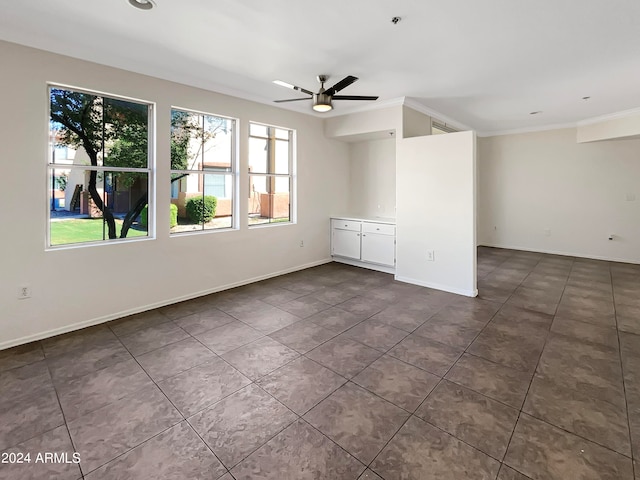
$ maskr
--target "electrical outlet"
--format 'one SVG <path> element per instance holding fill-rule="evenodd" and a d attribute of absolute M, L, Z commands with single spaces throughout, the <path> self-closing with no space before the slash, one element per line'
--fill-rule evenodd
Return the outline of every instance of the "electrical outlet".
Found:
<path fill-rule="evenodd" d="M 551 230 L 549 228 L 545 228 L 544 231 L 544 235 L 547 236 L 551 236 Z"/>
<path fill-rule="evenodd" d="M 30 286 L 26 285 L 21 285 L 23 286 L 18 287 L 17 298 L 20 299 L 27 299 L 31 297 L 31 290 Z"/>
<path fill-rule="evenodd" d="M 427 261 L 435 261 L 435 255 L 434 250 L 428 250 L 427 253 Z"/>
<path fill-rule="evenodd" d="M 300 247 L 304 247 L 304 242 L 302 239 L 300 242 L 300 246 L 299 244 Z"/>

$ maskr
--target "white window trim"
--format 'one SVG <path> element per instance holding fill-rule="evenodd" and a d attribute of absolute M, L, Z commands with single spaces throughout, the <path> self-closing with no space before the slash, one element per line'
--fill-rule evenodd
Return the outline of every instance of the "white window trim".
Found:
<path fill-rule="evenodd" d="M 180 238 L 195 235 L 225 233 L 239 230 L 239 212 L 240 194 L 239 189 L 240 185 L 239 172 L 239 140 L 240 120 L 235 117 L 207 112 L 190 108 L 171 105 L 170 112 L 177 110 L 184 112 L 227 119 L 233 121 L 233 136 L 231 146 L 231 172 L 208 172 L 210 174 L 218 174 L 232 177 L 232 187 L 233 191 L 232 200 L 232 223 L 231 227 L 178 232 L 169 233 L 169 238 Z M 169 169 L 169 176 L 175 173 L 180 174 L 196 174 L 203 175 L 207 173 L 207 170 L 177 170 Z"/>
<path fill-rule="evenodd" d="M 46 193 L 51 186 L 49 176 L 51 171 L 56 169 L 54 164 L 50 162 L 53 157 L 52 152 L 55 147 L 49 137 L 50 131 L 51 107 L 51 89 L 64 89 L 82 93 L 137 103 L 148 107 L 148 121 L 147 125 L 148 139 L 148 160 L 146 169 L 70 164 L 66 165 L 60 165 L 60 169 L 75 169 L 105 171 L 141 172 L 146 171 L 148 175 L 148 217 L 147 236 L 139 237 L 108 239 L 87 242 L 51 245 L 51 218 L 50 195 L 46 194 L 48 200 L 45 204 L 46 213 L 45 242 L 44 251 L 53 251 L 113 245 L 135 242 L 142 242 L 156 239 L 155 213 L 156 197 L 156 103 L 152 101 L 64 84 L 52 82 L 48 82 L 45 86 L 46 90 L 47 105 L 45 171 L 44 180 Z"/>
<path fill-rule="evenodd" d="M 297 130 L 292 128 L 254 121 L 250 121 L 247 140 L 251 138 L 268 138 L 259 136 L 251 135 L 251 125 L 254 124 L 260 126 L 290 131 L 289 146 L 289 174 L 278 174 L 274 173 L 270 174 L 258 172 L 249 172 L 247 167 L 247 180 L 252 176 L 290 177 L 290 182 L 289 201 L 290 205 L 289 218 L 289 222 L 268 222 L 250 225 L 248 222 L 248 212 L 246 212 L 246 224 L 249 229 L 255 229 L 271 227 L 280 227 L 297 224 L 297 217 L 298 213 L 297 206 Z"/>

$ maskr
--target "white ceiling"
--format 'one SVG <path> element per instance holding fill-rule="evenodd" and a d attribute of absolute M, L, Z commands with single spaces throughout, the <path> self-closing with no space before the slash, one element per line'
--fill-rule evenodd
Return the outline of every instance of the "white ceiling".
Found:
<path fill-rule="evenodd" d="M 263 102 L 301 95 L 271 83 L 275 78 L 317 91 L 316 74 L 331 74 L 329 85 L 351 73 L 361 79 L 340 93 L 347 95 L 380 95 L 379 102 L 404 97 L 457 122 L 484 133 L 573 124 L 578 121 L 640 107 L 640 0 L 439 0 L 327 0 L 320 2 L 281 0 L 155 0 L 156 8 L 147 12 L 131 8 L 126 0 L 0 0 L 0 38 L 5 40 Z M 366 102 L 340 101 L 331 114 L 348 113 Z M 280 105 L 311 114 L 310 101 Z M 397 25 L 390 23 L 393 16 L 403 17 Z"/>

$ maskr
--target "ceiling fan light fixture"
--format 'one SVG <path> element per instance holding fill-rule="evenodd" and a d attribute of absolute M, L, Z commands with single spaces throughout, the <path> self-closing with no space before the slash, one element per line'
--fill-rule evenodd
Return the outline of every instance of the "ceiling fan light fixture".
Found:
<path fill-rule="evenodd" d="M 317 112 L 323 113 L 332 110 L 331 96 L 327 95 L 323 93 L 314 94 L 313 105 L 313 110 Z"/>
<path fill-rule="evenodd" d="M 138 9 L 145 10 L 151 10 L 155 5 L 152 0 L 128 0 L 128 3 L 132 6 Z"/>

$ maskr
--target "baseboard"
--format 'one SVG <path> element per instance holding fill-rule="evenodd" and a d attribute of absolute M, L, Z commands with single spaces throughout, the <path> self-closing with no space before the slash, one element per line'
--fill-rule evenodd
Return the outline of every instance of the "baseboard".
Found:
<path fill-rule="evenodd" d="M 110 321 L 162 307 L 241 286 L 317 266 L 332 262 L 332 257 L 321 260 L 260 276 L 193 293 L 130 309 L 80 322 L 39 333 L 0 343 L 0 350 L 2 350 L 66 333 L 101 324 Z"/>
<path fill-rule="evenodd" d="M 589 259 L 632 264 L 640 264 L 640 261 L 636 261 L 625 259 L 595 255 L 582 254 L 548 249 L 538 249 L 534 248 L 500 244 L 482 243 L 477 245 L 480 247 L 488 247 L 522 251 L 555 255 Z"/>
<path fill-rule="evenodd" d="M 395 274 L 395 268 L 381 265 L 364 262 L 336 256 L 337 257 L 333 257 L 333 261 L 346 264 L 353 266 L 359 267 L 391 274 Z"/>
<path fill-rule="evenodd" d="M 455 288 L 450 286 L 427 282 L 407 277 L 400 276 L 396 276 L 395 280 L 407 283 L 418 285 L 424 287 L 435 289 L 469 297 L 476 297 L 478 294 L 478 290 L 468 290 Z"/>

